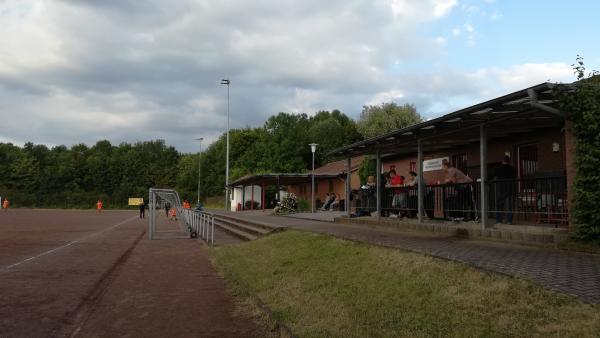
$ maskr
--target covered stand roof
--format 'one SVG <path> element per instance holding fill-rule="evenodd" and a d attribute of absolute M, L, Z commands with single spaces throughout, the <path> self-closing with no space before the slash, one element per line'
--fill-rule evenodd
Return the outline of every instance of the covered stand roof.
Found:
<path fill-rule="evenodd" d="M 555 107 L 557 102 L 553 89 L 556 85 L 548 82 L 534 86 L 459 110 L 455 112 L 421 123 L 333 150 L 330 154 L 352 156 L 368 154 L 373 154 L 379 151 L 382 156 L 394 154 L 407 154 L 417 152 L 417 140 L 421 140 L 424 151 L 434 151 L 446 149 L 479 141 L 480 132 L 478 127 L 484 124 L 487 128 L 488 139 L 504 137 L 520 133 L 530 133 L 537 129 L 563 126 L 565 115 Z"/>
<path fill-rule="evenodd" d="M 312 178 L 312 172 L 306 173 L 272 173 L 249 175 L 240 178 L 229 185 L 232 186 L 236 186 L 256 184 L 257 185 L 276 185 L 279 179 L 279 185 L 291 185 L 311 182 Z M 330 179 L 345 176 L 347 167 L 347 160 L 340 160 L 338 161 L 330 162 L 314 170 L 315 175 L 315 179 Z M 351 158 L 351 171 L 357 170 L 361 163 L 363 158 L 362 156 Z"/>
<path fill-rule="evenodd" d="M 266 185 L 278 185 L 278 181 L 280 185 L 289 185 L 312 182 L 312 173 L 269 173 L 267 174 L 260 174 L 244 176 L 229 184 L 230 186 L 259 185 L 265 184 Z M 315 179 L 330 179 L 339 177 L 339 174 L 317 173 L 316 170 L 314 175 Z"/>

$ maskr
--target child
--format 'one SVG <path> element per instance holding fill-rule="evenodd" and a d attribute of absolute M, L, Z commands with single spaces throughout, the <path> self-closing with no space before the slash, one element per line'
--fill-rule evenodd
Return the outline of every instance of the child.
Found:
<path fill-rule="evenodd" d="M 177 212 L 175 208 L 171 208 L 169 212 L 169 220 L 177 221 Z"/>

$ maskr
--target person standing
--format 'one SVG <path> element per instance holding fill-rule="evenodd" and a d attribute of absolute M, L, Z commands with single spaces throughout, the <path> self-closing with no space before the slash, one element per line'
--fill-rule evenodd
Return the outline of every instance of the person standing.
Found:
<path fill-rule="evenodd" d="M 504 156 L 501 165 L 492 172 L 492 180 L 498 180 L 497 182 L 493 182 L 493 185 L 496 189 L 495 199 L 496 207 L 496 224 L 501 224 L 504 220 L 504 215 L 507 224 L 512 224 L 513 218 L 513 208 L 515 193 L 515 180 L 517 176 L 515 168 L 510 163 L 510 156 Z"/>
<path fill-rule="evenodd" d="M 167 202 L 165 202 L 164 205 L 165 214 L 167 218 L 169 218 L 170 204 Z"/>
<path fill-rule="evenodd" d="M 399 209 L 397 214 L 392 211 L 390 218 L 397 218 L 403 215 L 403 207 L 405 203 L 405 197 L 402 193 L 402 187 L 404 183 L 404 177 L 398 175 L 394 170 L 390 170 L 389 174 L 390 176 L 390 187 L 394 187 L 394 194 L 392 200 L 392 209 Z"/>
<path fill-rule="evenodd" d="M 469 216 L 474 207 L 473 202 L 472 190 L 470 185 L 473 181 L 470 177 L 464 174 L 460 169 L 456 168 L 446 159 L 443 159 L 442 165 L 445 176 L 445 184 L 455 184 L 454 188 L 456 191 L 456 199 L 450 208 L 450 215 L 454 220 L 459 219 L 461 215 L 466 222 L 470 218 Z"/>
<path fill-rule="evenodd" d="M 97 212 L 100 213 L 101 213 L 103 208 L 103 204 L 101 200 L 98 200 L 96 204 Z"/>
<path fill-rule="evenodd" d="M 5 212 L 8 210 L 10 204 L 8 198 L 5 197 L 3 203 L 2 202 L 2 207 Z"/>
<path fill-rule="evenodd" d="M 145 218 L 145 213 L 146 205 L 143 199 L 139 205 L 139 213 L 140 211 L 139 218 L 141 219 Z"/>

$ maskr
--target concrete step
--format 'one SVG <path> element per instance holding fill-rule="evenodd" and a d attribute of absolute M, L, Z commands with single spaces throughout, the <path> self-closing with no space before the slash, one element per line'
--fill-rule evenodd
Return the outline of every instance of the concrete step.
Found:
<path fill-rule="evenodd" d="M 220 220 L 215 219 L 215 227 L 219 227 L 218 228 L 223 230 L 234 236 L 246 241 L 254 240 L 258 238 L 259 237 L 234 226 Z"/>
<path fill-rule="evenodd" d="M 260 228 L 266 230 L 268 232 L 280 230 L 282 227 L 273 224 L 262 222 L 257 220 L 249 219 L 243 216 L 244 215 L 239 216 L 235 216 L 228 214 L 215 213 L 216 218 L 243 224 L 248 225 L 255 228 Z"/>
<path fill-rule="evenodd" d="M 548 246 L 552 247 L 565 240 L 568 233 L 566 229 L 555 229 L 546 227 L 534 226 L 526 226 L 514 225 L 509 227 L 499 228 L 490 228 L 482 229 L 480 224 L 476 223 L 464 222 L 457 223 L 451 222 L 443 222 L 431 221 L 422 223 L 418 223 L 414 220 L 391 219 L 383 218 L 379 220 L 369 217 L 362 218 L 336 218 L 335 222 L 337 223 L 394 229 L 401 231 L 414 231 L 438 235 L 465 238 L 479 240 L 488 240 L 519 244 L 539 246 Z"/>
<path fill-rule="evenodd" d="M 223 230 L 217 226 L 215 228 L 214 241 L 214 245 L 219 246 L 231 245 L 241 243 L 245 241 L 245 240 L 233 235 L 227 231 Z"/>
<path fill-rule="evenodd" d="M 223 218 L 216 216 L 215 220 L 233 227 L 245 232 L 258 236 L 265 235 L 271 232 L 274 229 L 267 229 L 258 225 L 251 224 L 248 222 L 243 223 L 237 220 L 233 220 L 229 218 Z"/>

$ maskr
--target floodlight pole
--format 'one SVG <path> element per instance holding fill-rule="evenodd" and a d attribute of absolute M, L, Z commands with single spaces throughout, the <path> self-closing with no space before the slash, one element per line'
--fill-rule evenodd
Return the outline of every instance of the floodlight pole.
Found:
<path fill-rule="evenodd" d="M 309 144 L 310 148 L 311 146 L 312 158 L 312 175 L 311 200 L 311 212 L 314 213 L 315 211 L 315 176 L 314 178 L 315 156 L 316 148 L 318 144 L 314 143 Z"/>
<path fill-rule="evenodd" d="M 230 123 L 229 119 L 230 111 L 230 79 L 222 79 L 221 84 L 227 86 L 227 121 L 226 144 L 226 157 L 225 192 L 225 210 L 228 211 L 229 199 L 229 147 L 230 149 L 229 140 L 229 131 Z"/>
<path fill-rule="evenodd" d="M 198 176 L 197 195 L 197 205 L 201 204 L 200 203 L 200 199 L 201 181 L 201 162 L 202 144 L 203 138 L 198 138 L 194 140 L 200 141 L 199 142 L 200 146 L 200 148 L 198 156 Z"/>

